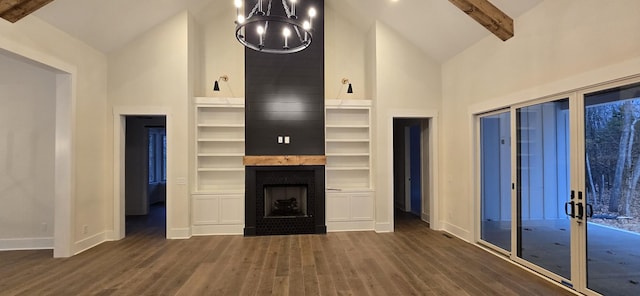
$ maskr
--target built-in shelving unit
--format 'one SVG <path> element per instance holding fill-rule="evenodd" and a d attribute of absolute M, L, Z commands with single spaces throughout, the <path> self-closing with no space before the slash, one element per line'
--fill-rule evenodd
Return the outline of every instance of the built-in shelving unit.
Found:
<path fill-rule="evenodd" d="M 242 233 L 244 206 L 245 171 L 242 161 L 244 155 L 245 141 L 244 115 L 244 98 L 220 98 L 196 97 L 194 101 L 195 111 L 195 163 L 196 167 L 195 178 L 195 187 L 192 194 L 193 234 L 198 235 L 224 233 Z"/>
<path fill-rule="evenodd" d="M 371 155 L 370 100 L 326 100 L 326 124 L 327 186 L 328 190 L 371 189 Z"/>
<path fill-rule="evenodd" d="M 326 100 L 326 107 L 325 134 L 327 163 L 326 168 L 327 226 L 329 231 L 354 230 L 370 230 L 374 228 L 374 204 L 372 180 L 371 129 L 371 100 Z"/>

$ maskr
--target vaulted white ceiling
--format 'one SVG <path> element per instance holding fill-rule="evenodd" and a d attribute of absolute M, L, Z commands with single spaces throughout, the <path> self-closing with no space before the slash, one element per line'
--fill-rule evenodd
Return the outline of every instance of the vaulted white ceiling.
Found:
<path fill-rule="evenodd" d="M 224 9 L 232 9 L 232 0 L 56 0 L 34 13 L 40 18 L 101 51 L 108 53 L 123 46 L 141 34 L 181 11 L 188 9 L 198 18 L 214 16 Z M 447 60 L 491 33 L 462 12 L 447 0 L 325 0 L 326 4 L 343 15 L 352 18 L 366 28 L 376 20 L 383 22 L 403 36 L 436 60 L 442 62 Z M 514 19 L 540 3 L 543 0 L 489 0 L 496 6 Z M 518 29 L 516 21 L 515 32 L 517 37 Z"/>

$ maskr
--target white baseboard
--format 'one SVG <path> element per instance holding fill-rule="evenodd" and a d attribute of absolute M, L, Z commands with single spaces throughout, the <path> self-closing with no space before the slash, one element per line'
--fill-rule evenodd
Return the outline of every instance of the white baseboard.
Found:
<path fill-rule="evenodd" d="M 377 233 L 381 233 L 392 232 L 394 231 L 392 226 L 391 223 L 387 222 L 383 222 L 385 223 L 376 223 L 375 226 L 375 230 Z"/>
<path fill-rule="evenodd" d="M 116 238 L 115 236 L 115 232 L 112 230 L 106 230 L 105 233 L 105 239 L 109 241 L 113 241 L 120 240 L 120 238 Z"/>
<path fill-rule="evenodd" d="M 167 239 L 187 239 L 191 237 L 192 236 L 191 232 L 191 228 L 172 228 L 167 231 Z"/>
<path fill-rule="evenodd" d="M 102 232 L 97 234 L 96 234 L 81 240 L 74 243 L 73 250 L 72 254 L 76 255 L 96 246 L 108 240 L 107 237 L 106 232 Z"/>
<path fill-rule="evenodd" d="M 468 231 L 460 227 L 453 224 L 447 222 L 443 222 L 444 228 L 443 230 L 467 242 L 471 242 L 473 241 L 469 238 L 471 237 L 471 233 Z"/>
<path fill-rule="evenodd" d="M 335 232 L 356 231 L 370 231 L 374 230 L 375 226 L 374 225 L 374 221 L 327 221 L 327 232 Z"/>
<path fill-rule="evenodd" d="M 20 238 L 0 239 L 0 251 L 25 250 L 54 249 L 54 242 L 53 237 L 45 237 L 43 238 Z"/>
<path fill-rule="evenodd" d="M 430 217 L 431 216 L 427 213 L 422 213 L 421 216 L 421 220 L 425 221 L 426 222 L 431 224 Z"/>
<path fill-rule="evenodd" d="M 235 225 L 196 225 L 192 226 L 192 235 L 195 236 L 218 235 L 244 235 L 244 225 L 240 224 Z"/>

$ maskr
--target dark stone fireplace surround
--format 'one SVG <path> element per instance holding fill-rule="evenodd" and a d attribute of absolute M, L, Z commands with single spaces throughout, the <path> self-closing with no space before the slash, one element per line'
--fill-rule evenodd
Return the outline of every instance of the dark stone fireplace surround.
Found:
<path fill-rule="evenodd" d="M 268 235 L 303 234 L 319 234 L 326 233 L 325 212 L 325 167 L 321 165 L 301 165 L 297 166 L 246 166 L 245 232 L 245 236 Z M 266 217 L 265 212 L 265 198 L 265 187 L 275 185 L 301 185 L 307 187 L 307 216 L 275 217 Z"/>

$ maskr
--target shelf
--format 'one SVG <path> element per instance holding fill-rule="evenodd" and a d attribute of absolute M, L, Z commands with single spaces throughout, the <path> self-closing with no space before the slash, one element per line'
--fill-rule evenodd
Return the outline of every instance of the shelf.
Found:
<path fill-rule="evenodd" d="M 371 171 L 371 117 L 371 100 L 327 100 L 326 105 L 325 138 L 327 159 L 326 172 L 326 186 L 329 192 L 341 192 L 345 190 L 366 190 L 370 188 L 372 176 Z"/>
<path fill-rule="evenodd" d="M 326 139 L 326 142 L 329 143 L 351 143 L 366 142 L 370 142 L 370 140 L 368 139 Z"/>
<path fill-rule="evenodd" d="M 367 153 L 326 153 L 326 156 L 329 157 L 367 157 L 371 154 Z"/>
<path fill-rule="evenodd" d="M 245 169 L 241 161 L 244 156 L 245 130 L 244 98 L 210 98 L 198 97 L 194 99 L 196 120 L 194 125 L 195 135 L 195 152 L 196 180 L 193 191 L 204 194 L 215 194 L 244 191 L 244 175 Z"/>
<path fill-rule="evenodd" d="M 242 172 L 244 171 L 244 167 L 240 168 L 197 168 L 198 172 Z"/>
<path fill-rule="evenodd" d="M 199 157 L 244 157 L 244 153 L 200 153 L 196 155 Z"/>
<path fill-rule="evenodd" d="M 242 139 L 232 139 L 226 138 L 228 139 L 222 139 L 224 138 L 218 139 L 209 138 L 207 139 L 199 139 L 196 141 L 201 142 L 243 142 L 246 140 Z"/>
<path fill-rule="evenodd" d="M 364 129 L 369 128 L 369 125 L 358 125 L 340 124 L 328 124 L 327 123 L 326 128 L 339 128 L 358 129 Z"/>
<path fill-rule="evenodd" d="M 371 168 L 367 167 L 326 167 L 326 170 L 329 171 L 349 171 L 364 170 L 368 170 Z"/>
<path fill-rule="evenodd" d="M 201 123 L 196 125 L 198 126 L 196 127 L 207 128 L 217 128 L 221 127 L 226 128 L 243 128 L 246 126 L 243 124 L 234 124 L 214 123 L 210 123 L 204 124 L 206 123 Z"/>
<path fill-rule="evenodd" d="M 241 188 L 239 187 L 235 188 L 232 188 L 221 191 L 214 193 L 209 192 L 205 191 L 192 191 L 191 193 L 192 197 L 210 196 L 227 195 L 244 195 L 245 191 L 244 187 Z"/>

